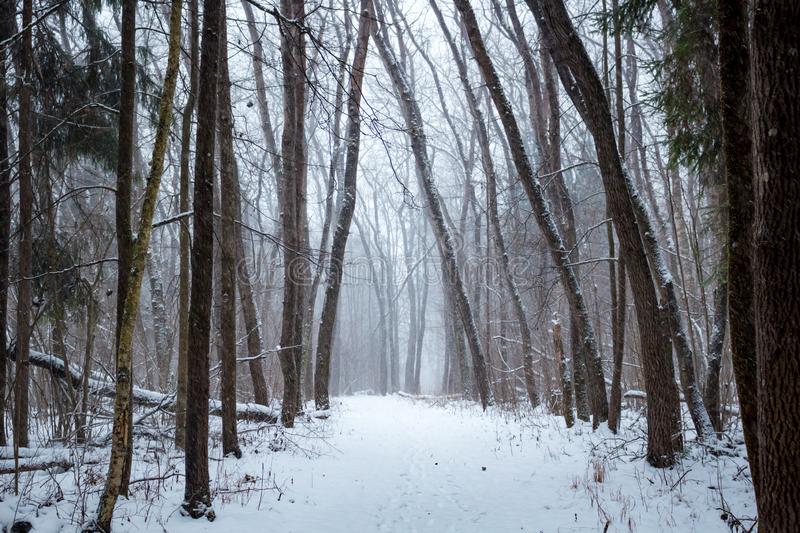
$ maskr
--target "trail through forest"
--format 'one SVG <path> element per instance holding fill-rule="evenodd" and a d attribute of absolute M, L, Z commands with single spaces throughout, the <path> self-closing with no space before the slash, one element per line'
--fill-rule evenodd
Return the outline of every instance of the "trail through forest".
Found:
<path fill-rule="evenodd" d="M 131 500 L 121 499 L 114 520 L 115 531 L 212 531 L 216 532 L 261 531 L 271 523 L 284 532 L 549 532 L 604 531 L 634 531 L 727 532 L 729 521 L 755 515 L 749 478 L 741 474 L 747 464 L 743 456 L 713 455 L 696 447 L 673 469 L 655 470 L 639 459 L 644 450 L 641 421 L 626 415 L 623 432 L 615 437 L 605 431 L 592 432 L 589 425 L 565 431 L 562 419 L 538 412 L 519 417 L 459 402 L 391 396 L 359 396 L 334 399 L 332 417 L 326 420 L 312 418 L 290 430 L 253 425 L 240 428 L 244 459 L 222 458 L 218 429 L 212 425 L 211 480 L 217 518 L 214 522 L 190 520 L 177 512 L 183 497 L 181 473 L 182 454 L 144 437 L 137 438 Z M 23 486 L 36 492 L 38 505 L 27 503 L 18 508 L 13 496 L 1 504 L 0 519 L 9 523 L 13 513 L 31 520 L 37 531 L 59 531 L 80 516 L 70 516 L 74 508 L 93 508 L 105 464 L 98 463 L 51 477 L 44 473 L 23 475 Z M 54 498 L 56 482 L 63 492 L 61 502 Z"/>

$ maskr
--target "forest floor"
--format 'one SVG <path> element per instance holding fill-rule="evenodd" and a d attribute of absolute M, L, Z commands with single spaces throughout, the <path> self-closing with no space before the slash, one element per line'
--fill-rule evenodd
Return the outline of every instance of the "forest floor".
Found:
<path fill-rule="evenodd" d="M 618 436 L 583 425 L 566 431 L 561 418 L 537 412 L 523 416 L 491 409 L 485 413 L 472 404 L 394 397 L 359 396 L 336 399 L 330 419 L 308 419 L 291 430 L 240 424 L 243 459 L 222 458 L 218 441 L 214 438 L 210 452 L 216 521 L 192 520 L 178 513 L 183 494 L 183 456 L 155 432 L 137 439 L 131 499 L 120 499 L 114 521 L 114 531 L 195 532 L 279 531 L 283 533 L 439 532 L 575 532 L 579 531 L 692 532 L 738 531 L 737 518 L 749 529 L 755 510 L 747 466 L 738 446 L 719 454 L 694 444 L 675 468 L 661 471 L 647 466 L 641 457 L 644 447 L 642 420 L 626 412 L 625 430 Z M 13 495 L 13 475 L 0 476 L 0 529 L 17 520 L 29 520 L 37 532 L 73 531 L 96 505 L 106 469 L 107 451 L 101 449 L 84 456 L 85 465 L 59 473 L 41 472 L 20 475 L 21 498 Z"/>

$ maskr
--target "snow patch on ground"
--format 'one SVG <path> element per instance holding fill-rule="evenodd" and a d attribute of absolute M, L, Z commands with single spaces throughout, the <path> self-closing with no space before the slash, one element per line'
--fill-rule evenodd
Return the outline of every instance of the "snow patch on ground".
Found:
<path fill-rule="evenodd" d="M 401 397 L 360 396 L 336 399 L 328 420 L 310 418 L 291 430 L 241 423 L 244 459 L 222 458 L 218 441 L 211 442 L 210 464 L 216 521 L 186 519 L 177 511 L 183 498 L 183 455 L 159 439 L 138 438 L 130 499 L 120 499 L 114 521 L 114 531 L 224 532 L 276 530 L 284 533 L 337 532 L 544 532 L 625 531 L 727 532 L 738 516 L 749 528 L 755 507 L 746 461 L 740 448 L 732 447 L 729 455 L 712 454 L 698 446 L 692 447 L 678 466 L 668 470 L 651 469 L 641 458 L 645 441 L 635 413 L 625 417 L 625 430 L 618 436 L 583 425 L 566 431 L 561 418 L 536 412 L 522 417 L 492 409 L 484 414 L 478 407 L 462 402 L 438 403 Z M 20 477 L 21 498 L 13 495 L 13 476 L 0 477 L 0 527 L 9 527 L 14 520 L 29 520 L 38 532 L 74 531 L 97 504 L 107 466 L 106 462 L 61 472 L 24 473 Z"/>

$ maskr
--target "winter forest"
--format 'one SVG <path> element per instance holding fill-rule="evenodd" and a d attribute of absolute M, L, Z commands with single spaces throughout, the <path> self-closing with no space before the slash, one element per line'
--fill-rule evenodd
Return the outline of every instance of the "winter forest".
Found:
<path fill-rule="evenodd" d="M 0 0 L 0 526 L 3 532 L 211 531 L 352 532 L 797 532 L 800 520 L 800 2 L 784 0 Z"/>

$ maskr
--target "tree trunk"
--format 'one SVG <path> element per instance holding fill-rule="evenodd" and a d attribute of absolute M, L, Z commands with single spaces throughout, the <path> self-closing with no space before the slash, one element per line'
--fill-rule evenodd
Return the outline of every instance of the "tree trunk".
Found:
<path fill-rule="evenodd" d="M 564 87 L 584 120 L 594 139 L 608 204 L 616 226 L 622 254 L 625 258 L 639 322 L 643 369 L 648 395 L 648 436 L 647 459 L 653 466 L 664 467 L 673 465 L 682 447 L 679 399 L 673 376 L 674 371 L 668 330 L 662 315 L 639 229 L 642 222 L 632 206 L 638 200 L 638 195 L 623 170 L 616 144 L 609 105 L 596 72 L 561 0 L 525 0 L 534 14 L 548 49 L 555 63 Z"/>
<path fill-rule="evenodd" d="M 22 19 L 23 34 L 18 65 L 20 82 L 19 89 L 19 226 L 19 282 L 17 288 L 17 342 L 20 348 L 15 377 L 15 405 L 13 423 L 15 447 L 28 447 L 29 381 L 29 371 L 28 360 L 30 339 L 32 334 L 31 314 L 32 316 L 32 246 L 33 200 L 31 154 L 33 149 L 32 134 L 32 86 L 33 80 L 32 15 L 32 0 L 23 0 Z"/>
<path fill-rule="evenodd" d="M 472 356 L 474 372 L 478 387 L 478 391 L 483 409 L 494 403 L 487 372 L 485 354 L 479 338 L 475 320 L 456 259 L 454 246 L 450 232 L 445 223 L 439 192 L 433 182 L 432 168 L 427 154 L 427 144 L 424 133 L 422 115 L 403 70 L 398 62 L 385 37 L 385 28 L 378 29 L 373 27 L 372 33 L 384 65 L 392 80 L 408 131 L 417 168 L 417 172 L 420 188 L 424 192 L 427 203 L 427 213 L 430 219 L 447 274 L 445 281 L 445 290 L 452 291 L 458 313 L 466 333 Z"/>
<path fill-rule="evenodd" d="M 403 245 L 406 267 L 408 273 L 407 292 L 409 311 L 409 325 L 406 356 L 404 372 L 404 390 L 411 394 L 415 394 L 415 372 L 417 333 L 417 329 L 419 322 L 417 318 L 417 290 L 415 280 L 413 273 L 414 261 L 413 254 L 415 233 L 413 226 L 410 235 L 406 229 L 405 222 L 402 218 L 402 210 L 405 206 L 401 207 L 401 217 L 400 226 L 402 234 Z M 412 215 L 409 222 L 414 223 L 414 219 Z"/>
<path fill-rule="evenodd" d="M 249 360 L 248 365 L 253 385 L 254 397 L 255 402 L 262 405 L 269 405 L 269 392 L 261 361 L 262 349 L 262 333 L 258 318 L 258 314 L 253 294 L 252 281 L 245 253 L 241 221 L 243 217 L 243 213 L 241 205 L 241 189 L 237 172 L 234 176 L 236 189 L 235 203 L 236 201 L 235 211 L 239 219 L 234 227 L 236 246 L 236 258 L 238 287 L 246 333 Z"/>
<path fill-rule="evenodd" d="M 70 386 L 77 389 L 87 383 L 89 393 L 96 396 L 112 399 L 116 397 L 116 386 L 105 379 L 83 369 L 76 369 L 73 365 L 66 370 L 62 359 L 54 355 L 31 350 L 30 355 L 30 364 L 47 370 Z M 144 407 L 158 407 L 168 412 L 174 412 L 176 408 L 175 394 L 163 394 L 156 391 L 134 387 L 131 399 L 134 404 Z M 263 405 L 248 403 L 238 403 L 236 413 L 237 419 L 273 424 L 277 423 L 278 417 L 277 411 Z M 208 403 L 210 416 L 222 416 L 221 401 L 210 399 Z M 18 349 L 17 345 L 13 345 L 5 352 L 10 361 L 15 361 L 18 355 Z"/>
<path fill-rule="evenodd" d="M 5 49 L 0 52 L 0 350 L 4 353 L 0 353 L 0 446 L 7 446 L 5 421 L 6 412 L 7 364 L 5 354 L 5 347 L 7 343 L 9 272 L 11 216 L 11 164 L 9 158 L 9 122 L 7 105 L 8 91 L 6 79 L 7 65 L 7 54 Z M 9 0 L 0 2 L 0 42 L 10 38 L 14 31 L 15 3 Z"/>
<path fill-rule="evenodd" d="M 421 394 L 421 365 L 424 339 L 426 328 L 426 318 L 427 304 L 429 289 L 428 279 L 427 262 L 425 262 L 424 267 L 423 282 L 424 280 L 422 298 L 419 303 L 418 318 L 415 353 L 414 374 L 414 390 L 416 394 Z"/>
<path fill-rule="evenodd" d="M 191 256 L 191 278 L 189 321 L 191 334 L 188 341 L 185 464 L 186 478 L 183 509 L 192 519 L 204 516 L 213 517 L 209 484 L 208 455 L 209 350 L 213 270 L 213 225 L 215 125 L 219 67 L 220 31 L 224 18 L 221 0 L 203 0 L 204 17 L 199 77 L 204 82 L 199 85 L 198 100 L 198 115 L 195 166 L 195 180 L 193 204 L 194 217 Z"/>
<path fill-rule="evenodd" d="M 797 98 L 800 63 L 797 47 L 800 40 L 800 4 L 793 2 L 771 2 L 756 0 L 752 9 L 751 39 L 755 210 L 753 222 L 753 268 L 758 384 L 759 483 L 758 502 L 760 532 L 767 533 L 795 530 L 800 520 L 800 510 L 796 503 L 800 487 L 800 465 L 795 453 L 800 441 L 800 311 L 800 233 L 797 228 L 800 224 L 800 103 Z"/>
<path fill-rule="evenodd" d="M 611 286 L 612 295 L 614 295 L 612 309 L 612 355 L 613 363 L 612 381 L 610 395 L 609 418 L 609 428 L 615 432 L 619 430 L 620 423 L 622 392 L 622 376 L 624 356 L 625 329 L 627 310 L 627 299 L 626 295 L 627 279 L 624 257 L 618 255 L 615 284 Z"/>
<path fill-rule="evenodd" d="M 133 339 L 139 310 L 141 287 L 149 249 L 154 214 L 163 170 L 173 111 L 173 100 L 178 79 L 181 35 L 181 19 L 182 1 L 176 0 L 171 4 L 168 60 L 159 108 L 158 122 L 150 168 L 138 223 L 138 236 L 132 243 L 129 277 L 126 287 L 128 293 L 123 297 L 124 307 L 119 332 L 116 357 L 117 362 L 111 458 L 105 488 L 99 502 L 96 520 L 92 528 L 96 531 L 110 531 L 113 513 L 117 498 L 127 486 L 130 480 L 130 469 L 132 454 Z"/>
<path fill-rule="evenodd" d="M 722 423 L 720 401 L 720 375 L 727 321 L 728 307 L 728 285 L 726 281 L 722 281 L 715 291 L 714 298 L 715 305 L 713 322 L 707 357 L 707 373 L 704 391 L 704 401 L 715 429 L 718 433 L 722 431 Z"/>
<path fill-rule="evenodd" d="M 307 298 L 303 336 L 304 358 L 303 379 L 303 393 L 306 398 L 314 397 L 314 360 L 313 353 L 314 313 L 319 286 L 321 282 L 328 254 L 328 244 L 330 236 L 330 230 L 334 212 L 334 197 L 336 190 L 337 171 L 341 157 L 341 136 L 340 127 L 343 105 L 345 78 L 350 47 L 350 39 L 348 34 L 347 41 L 339 58 L 340 66 L 337 77 L 333 126 L 333 147 L 329 163 L 327 184 L 322 229 L 313 279 Z M 349 34 L 349 22 L 345 22 L 346 26 Z"/>
<path fill-rule="evenodd" d="M 719 45 L 721 110 L 723 133 L 723 150 L 728 202 L 727 266 L 730 337 L 733 367 L 745 440 L 753 485 L 760 504 L 761 486 L 759 464 L 758 389 L 756 354 L 756 329 L 755 324 L 752 226 L 754 206 L 753 180 L 752 135 L 750 116 L 751 90 L 750 54 L 747 40 L 748 16 L 748 3 L 744 0 L 721 0 L 717 3 L 720 33 Z"/>
<path fill-rule="evenodd" d="M 552 330 L 553 334 L 555 358 L 560 367 L 560 371 L 562 394 L 562 412 L 567 428 L 574 426 L 574 419 L 572 409 L 572 386 L 570 373 L 568 363 L 564 353 L 563 344 L 561 333 L 561 325 L 557 318 L 553 322 Z"/>
<path fill-rule="evenodd" d="M 131 227 L 131 201 L 134 176 L 134 156 L 136 140 L 135 130 L 136 126 L 136 45 L 135 41 L 137 0 L 124 0 L 122 4 L 121 35 L 121 61 L 120 74 L 121 80 L 120 95 L 115 216 L 115 227 L 117 242 L 117 277 L 115 346 L 119 344 L 119 340 L 131 267 L 133 242 L 134 238 Z M 127 481 L 130 477 L 131 461 L 126 459 L 120 494 L 127 495 Z M 132 431 L 132 413 L 129 413 L 127 428 Z M 127 440 L 132 440 L 132 432 Z"/>
<path fill-rule="evenodd" d="M 189 331 L 190 277 L 190 251 L 191 241 L 189 217 L 183 217 L 180 222 L 179 247 L 179 332 L 177 373 L 176 420 L 175 445 L 180 449 L 185 449 L 186 413 L 186 404 L 188 380 L 187 360 L 188 354 Z M 199 31 L 198 0 L 189 0 L 189 15 L 190 23 L 189 38 L 190 42 L 189 69 L 190 73 L 188 98 L 183 110 L 181 133 L 179 199 L 179 210 L 181 214 L 188 213 L 190 209 L 189 192 L 190 157 L 192 122 L 198 88 L 199 52 Z"/>
<path fill-rule="evenodd" d="M 285 427 L 293 427 L 295 415 L 300 407 L 298 403 L 300 382 L 298 363 L 302 361 L 302 335 L 304 292 L 302 285 L 307 264 L 301 250 L 303 239 L 305 180 L 305 79 L 306 74 L 305 37 L 299 28 L 305 17 L 303 0 L 281 0 L 281 37 L 281 53 L 283 70 L 284 124 L 282 143 L 282 153 L 283 157 L 281 203 L 282 235 L 284 243 L 284 289 L 279 358 L 283 377 L 284 387 L 282 407 L 282 421 Z"/>
<path fill-rule="evenodd" d="M 346 139 L 347 146 L 344 179 L 344 188 L 334 233 L 319 331 L 314 382 L 315 402 L 316 410 L 330 409 L 329 389 L 332 342 L 342 277 L 345 252 L 356 201 L 356 183 L 360 142 L 360 109 L 362 93 L 361 89 L 368 46 L 372 16 L 372 0 L 361 0 L 358 32 L 353 62 L 350 72 L 350 87 L 347 106 L 348 120 Z"/>
<path fill-rule="evenodd" d="M 238 443 L 236 412 L 237 394 L 237 377 L 236 276 L 237 218 L 239 214 L 237 208 L 238 190 L 237 173 L 233 141 L 233 122 L 230 91 L 230 81 L 228 65 L 227 22 L 224 3 L 221 14 L 218 89 L 218 117 L 220 160 L 220 235 L 218 241 L 220 245 L 220 277 L 221 281 L 220 326 L 221 343 L 220 350 L 221 375 L 222 431 L 223 456 L 232 455 L 240 459 L 242 453 Z"/>
<path fill-rule="evenodd" d="M 168 321 L 164 291 L 161 273 L 160 260 L 153 257 L 152 254 L 148 254 L 147 265 L 149 276 L 154 343 L 158 375 L 158 387 L 163 392 L 167 392 L 169 385 L 169 377 L 171 358 L 171 348 L 169 344 Z"/>

